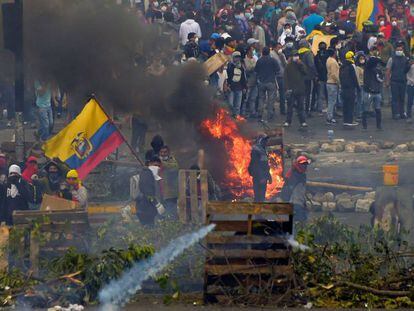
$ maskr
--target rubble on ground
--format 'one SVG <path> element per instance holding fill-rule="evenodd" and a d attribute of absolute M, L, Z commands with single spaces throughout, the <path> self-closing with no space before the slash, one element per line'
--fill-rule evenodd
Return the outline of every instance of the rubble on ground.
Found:
<path fill-rule="evenodd" d="M 347 192 L 343 192 L 335 195 L 333 192 L 325 192 L 307 193 L 307 205 L 310 210 L 314 212 L 324 211 L 325 212 L 369 212 L 371 206 L 375 201 L 375 191 L 367 192 L 363 194 L 351 194 Z"/>

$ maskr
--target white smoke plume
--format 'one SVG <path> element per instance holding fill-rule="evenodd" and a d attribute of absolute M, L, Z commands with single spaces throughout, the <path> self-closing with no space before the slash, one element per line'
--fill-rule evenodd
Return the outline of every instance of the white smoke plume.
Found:
<path fill-rule="evenodd" d="M 136 292 L 141 289 L 142 283 L 149 278 L 154 276 L 164 268 L 179 255 L 185 250 L 196 243 L 214 229 L 215 225 L 212 224 L 202 228 L 196 232 L 186 234 L 172 241 L 163 249 L 147 260 L 139 262 L 127 271 L 118 279 L 112 281 L 101 290 L 99 294 L 99 299 L 102 305 L 101 310 L 107 311 L 112 310 L 117 310 L 117 306 L 124 306 Z"/>

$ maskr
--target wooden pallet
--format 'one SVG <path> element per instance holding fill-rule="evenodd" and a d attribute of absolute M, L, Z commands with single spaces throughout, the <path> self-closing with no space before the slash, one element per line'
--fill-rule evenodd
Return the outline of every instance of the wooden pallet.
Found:
<path fill-rule="evenodd" d="M 250 295 L 257 296 L 257 292 L 279 293 L 283 292 L 292 279 L 293 270 L 290 260 L 290 247 L 285 244 L 285 234 L 292 234 L 293 216 L 293 208 L 291 204 L 285 203 L 259 203 L 237 202 L 208 202 L 206 209 L 206 224 L 216 224 L 215 230 L 206 236 L 207 251 L 205 267 L 204 290 L 204 299 L 206 303 L 227 301 L 235 299 L 242 294 L 244 298 Z"/>
<path fill-rule="evenodd" d="M 41 275 L 40 266 L 40 260 L 49 260 L 56 257 L 64 255 L 70 247 L 74 247 L 78 251 L 86 251 L 89 245 L 89 238 L 88 240 L 89 228 L 88 213 L 83 210 L 70 210 L 65 211 L 14 211 L 13 218 L 14 225 L 11 229 L 11 236 L 13 231 L 18 232 L 24 232 L 17 250 L 17 258 L 13 258 L 13 263 L 21 266 L 24 268 L 30 268 L 35 276 Z"/>
<path fill-rule="evenodd" d="M 181 222 L 186 223 L 190 222 L 201 223 L 205 216 L 204 212 L 208 201 L 208 176 L 207 170 L 180 170 L 178 178 L 179 184 L 178 211 L 179 218 Z"/>

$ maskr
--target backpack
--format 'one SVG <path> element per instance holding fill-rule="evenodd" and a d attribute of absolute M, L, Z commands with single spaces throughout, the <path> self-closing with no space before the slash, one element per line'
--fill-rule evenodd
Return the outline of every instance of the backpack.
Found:
<path fill-rule="evenodd" d="M 130 197 L 132 200 L 136 200 L 139 196 L 141 193 L 139 187 L 140 175 L 138 174 L 133 176 L 130 179 Z"/>

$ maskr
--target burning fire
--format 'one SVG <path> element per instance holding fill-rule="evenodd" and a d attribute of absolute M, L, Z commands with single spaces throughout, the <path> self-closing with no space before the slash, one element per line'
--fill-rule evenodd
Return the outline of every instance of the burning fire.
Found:
<path fill-rule="evenodd" d="M 225 172 L 226 179 L 224 185 L 237 199 L 245 196 L 253 196 L 253 181 L 248 171 L 248 167 L 250 162 L 252 145 L 251 142 L 240 134 L 238 126 L 236 122 L 243 122 L 246 120 L 242 118 L 234 120 L 226 109 L 220 108 L 217 112 L 215 118 L 207 119 L 202 122 L 202 128 L 208 132 L 213 137 L 222 141 L 229 157 Z M 274 152 L 269 152 L 269 159 L 270 171 L 272 178 L 272 183 L 267 187 L 266 198 L 269 199 L 275 196 L 280 190 L 284 183 L 282 175 L 283 169 L 281 156 Z"/>

